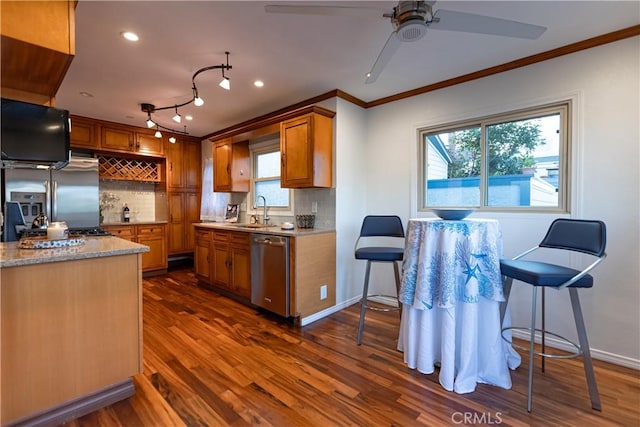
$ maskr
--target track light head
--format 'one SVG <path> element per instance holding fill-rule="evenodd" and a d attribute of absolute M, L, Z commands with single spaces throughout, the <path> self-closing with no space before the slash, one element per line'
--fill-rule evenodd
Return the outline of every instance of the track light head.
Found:
<path fill-rule="evenodd" d="M 230 90 L 230 81 L 228 77 L 223 77 L 222 81 L 219 84 L 219 86 L 227 90 Z"/>

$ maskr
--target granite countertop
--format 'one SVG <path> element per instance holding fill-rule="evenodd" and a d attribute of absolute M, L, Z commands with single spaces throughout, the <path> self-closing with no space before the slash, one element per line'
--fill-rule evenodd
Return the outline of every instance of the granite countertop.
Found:
<path fill-rule="evenodd" d="M 99 237 L 86 237 L 84 242 L 79 245 L 47 249 L 21 249 L 18 242 L 6 242 L 0 243 L 0 268 L 14 267 L 27 265 L 58 262 L 101 257 L 140 253 L 150 251 L 147 246 L 139 244 L 115 237 L 103 236 Z"/>
<path fill-rule="evenodd" d="M 281 229 L 280 225 L 276 225 L 272 226 L 255 228 L 241 224 L 227 223 L 220 222 L 210 223 L 198 223 L 194 224 L 195 227 L 211 229 L 217 229 L 235 231 L 252 233 L 278 235 L 282 236 L 297 237 L 308 235 L 330 233 L 335 232 L 335 230 L 318 228 L 307 229 L 295 228 L 291 230 L 285 230 Z"/>

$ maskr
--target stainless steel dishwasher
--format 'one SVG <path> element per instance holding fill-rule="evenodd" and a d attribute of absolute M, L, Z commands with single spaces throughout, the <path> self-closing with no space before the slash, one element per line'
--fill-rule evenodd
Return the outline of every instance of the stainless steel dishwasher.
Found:
<path fill-rule="evenodd" d="M 290 286 L 289 267 L 289 238 L 281 236 L 260 234 L 252 234 L 252 280 L 251 303 L 285 317 L 290 316 L 289 291 Z"/>

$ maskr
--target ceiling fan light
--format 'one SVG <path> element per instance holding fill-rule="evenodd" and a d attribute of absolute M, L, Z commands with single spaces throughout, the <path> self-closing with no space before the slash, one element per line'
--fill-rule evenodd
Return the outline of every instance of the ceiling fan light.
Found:
<path fill-rule="evenodd" d="M 404 42 L 409 42 L 416 41 L 421 39 L 425 36 L 427 31 L 427 27 L 423 21 L 419 20 L 414 20 L 405 22 L 398 26 L 396 31 L 396 35 L 398 39 Z"/>
<path fill-rule="evenodd" d="M 223 77 L 222 81 L 219 84 L 219 86 L 227 90 L 230 90 L 230 81 L 228 77 Z"/>

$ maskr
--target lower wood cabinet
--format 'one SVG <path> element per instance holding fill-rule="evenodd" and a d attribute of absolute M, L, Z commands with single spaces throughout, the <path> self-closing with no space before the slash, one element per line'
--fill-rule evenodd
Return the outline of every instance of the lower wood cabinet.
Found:
<path fill-rule="evenodd" d="M 202 228 L 196 228 L 195 237 L 195 258 L 194 262 L 196 275 L 198 279 L 207 284 L 216 287 L 243 298 L 250 299 L 251 295 L 251 258 L 250 237 L 249 233 L 218 230 L 209 230 Z"/>
<path fill-rule="evenodd" d="M 193 224 L 199 222 L 200 198 L 200 193 L 196 192 L 170 192 L 168 195 L 169 215 L 168 232 L 168 254 L 171 255 L 194 252 L 195 241 Z"/>
<path fill-rule="evenodd" d="M 166 238 L 166 226 L 163 224 L 133 224 L 131 225 L 106 225 L 102 228 L 115 236 L 147 246 L 151 249 L 149 252 L 142 253 L 142 271 L 147 272 L 161 270 L 166 270 L 168 266 L 168 262 Z"/>

